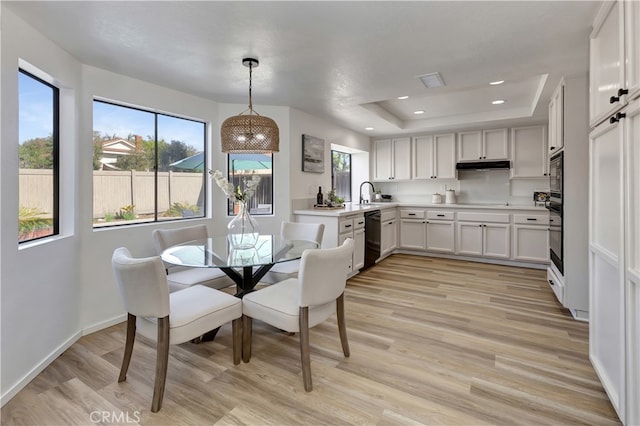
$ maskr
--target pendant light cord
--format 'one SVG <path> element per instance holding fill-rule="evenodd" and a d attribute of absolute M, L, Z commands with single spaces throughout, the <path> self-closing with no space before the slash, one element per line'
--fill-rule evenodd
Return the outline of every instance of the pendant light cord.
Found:
<path fill-rule="evenodd" d="M 253 112 L 252 105 L 252 62 L 249 62 L 250 77 L 249 86 L 249 108 L 250 112 Z"/>

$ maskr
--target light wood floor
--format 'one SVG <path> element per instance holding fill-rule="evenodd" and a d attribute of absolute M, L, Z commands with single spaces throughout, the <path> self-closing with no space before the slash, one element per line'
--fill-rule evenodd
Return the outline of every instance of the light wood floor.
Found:
<path fill-rule="evenodd" d="M 230 324 L 221 329 L 215 341 L 202 344 L 189 343 L 172 347 L 163 408 L 159 413 L 150 413 L 155 357 L 154 345 L 138 337 L 126 383 L 117 383 L 124 342 L 124 323 L 82 338 L 1 409 L 2 425 L 88 425 L 99 419 L 104 423 L 139 424 L 276 425 L 486 425 L 604 425 L 620 423 L 588 359 L 588 324 L 575 321 L 556 301 L 546 282 L 544 271 L 396 254 L 348 281 L 345 304 L 351 358 L 343 358 L 335 317 L 311 330 L 313 392 L 305 394 L 301 377 L 297 335 L 290 335 L 254 321 L 252 362 L 236 366 L 232 365 Z"/>

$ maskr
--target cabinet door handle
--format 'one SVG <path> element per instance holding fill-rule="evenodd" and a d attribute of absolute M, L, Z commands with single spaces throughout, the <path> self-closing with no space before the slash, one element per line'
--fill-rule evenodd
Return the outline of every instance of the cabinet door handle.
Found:
<path fill-rule="evenodd" d="M 548 280 L 549 284 L 553 286 L 554 284 L 555 283 L 551 280 Z"/>
<path fill-rule="evenodd" d="M 437 217 L 445 217 L 445 215 L 443 214 L 437 214 Z"/>
<path fill-rule="evenodd" d="M 348 228 L 352 226 L 351 224 L 347 224 L 349 225 L 345 225 L 345 228 Z"/>
<path fill-rule="evenodd" d="M 627 114 L 619 112 L 615 114 L 617 115 L 611 117 L 610 119 L 610 123 L 613 124 L 620 121 L 620 119 L 625 118 Z"/>
<path fill-rule="evenodd" d="M 393 224 L 393 223 L 392 221 L 387 224 L 391 225 Z"/>
<path fill-rule="evenodd" d="M 357 223 L 359 224 L 357 225 L 361 225 L 365 223 L 362 221 Z"/>
<path fill-rule="evenodd" d="M 481 227 L 484 225 L 480 224 L 477 226 Z"/>
<path fill-rule="evenodd" d="M 537 219 L 535 218 L 527 218 L 528 221 L 537 221 Z"/>
<path fill-rule="evenodd" d="M 613 103 L 619 102 L 620 98 L 617 96 L 611 96 L 609 102 L 610 100 L 610 104 L 615 104 Z"/>
<path fill-rule="evenodd" d="M 424 221 L 421 223 L 425 224 L 426 223 L 430 223 L 428 221 Z"/>
<path fill-rule="evenodd" d="M 413 213 L 408 213 L 409 216 L 414 216 L 417 214 Z"/>
<path fill-rule="evenodd" d="M 552 147 L 551 145 L 550 150 L 554 150 L 557 148 L 553 146 Z"/>
<path fill-rule="evenodd" d="M 627 90 L 629 89 L 625 89 L 621 88 L 618 91 L 618 95 L 619 97 L 625 95 L 627 95 L 629 91 Z"/>

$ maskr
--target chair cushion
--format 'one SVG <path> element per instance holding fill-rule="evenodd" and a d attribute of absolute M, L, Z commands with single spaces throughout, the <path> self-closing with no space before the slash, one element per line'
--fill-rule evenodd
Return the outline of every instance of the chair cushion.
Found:
<path fill-rule="evenodd" d="M 289 332 L 299 332 L 299 321 L 298 288 L 299 284 L 297 278 L 291 278 L 253 292 L 246 294 L 242 300 L 244 314 L 252 318 L 263 321 L 276 327 Z M 335 301 L 326 304 L 309 308 L 309 327 L 312 327 L 325 320 L 335 312 Z"/>
<path fill-rule="evenodd" d="M 242 304 L 240 299 L 226 293 L 200 285 L 196 285 L 170 294 L 170 344 L 178 344 L 188 341 L 237 318 L 242 316 Z M 138 331 L 146 337 L 156 341 L 157 335 L 157 318 L 144 318 L 138 317 L 137 324 Z"/>
<path fill-rule="evenodd" d="M 224 288 L 236 284 L 224 272 L 216 268 L 190 268 L 186 269 L 173 271 L 170 269 L 167 278 L 170 293 L 180 290 L 199 284 L 216 289 Z"/>
<path fill-rule="evenodd" d="M 300 266 L 300 259 L 289 261 L 275 264 L 270 270 L 270 272 L 274 272 L 284 274 L 297 274 Z"/>

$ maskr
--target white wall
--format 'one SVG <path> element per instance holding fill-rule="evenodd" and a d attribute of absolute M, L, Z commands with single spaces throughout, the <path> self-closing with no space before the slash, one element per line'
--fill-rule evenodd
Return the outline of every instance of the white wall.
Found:
<path fill-rule="evenodd" d="M 291 107 L 291 125 L 290 136 L 291 140 L 290 157 L 290 195 L 292 200 L 301 199 L 314 199 L 320 185 L 323 189 L 323 194 L 328 193 L 331 185 L 331 143 L 336 144 L 360 151 L 370 152 L 370 137 L 338 126 L 327 121 Z M 318 173 L 302 172 L 302 137 L 303 133 L 325 140 L 325 173 Z M 358 170 L 363 170 L 359 166 L 352 175 L 352 185 L 359 185 L 361 180 L 366 180 Z M 352 193 L 357 199 L 357 188 Z M 368 164 L 368 158 L 360 164 Z M 368 179 L 368 165 L 366 173 Z"/>
<path fill-rule="evenodd" d="M 45 243 L 32 243 L 18 248 L 18 126 L 18 70 L 20 58 L 49 74 L 61 90 L 62 110 L 72 112 L 80 97 L 78 89 L 81 81 L 81 66 L 74 58 L 32 29 L 10 11 L 1 7 L 1 102 L 2 106 L 1 147 L 0 227 L 2 231 L 0 272 L 1 292 L 1 372 L 0 385 L 3 403 L 18 389 L 16 385 L 35 376 L 45 361 L 51 360 L 78 336 L 81 290 L 78 273 L 80 243 L 73 220 L 77 205 L 77 173 L 76 150 L 79 144 L 76 117 L 73 113 L 61 126 L 60 190 L 62 203 L 61 210 L 61 236 Z"/>

